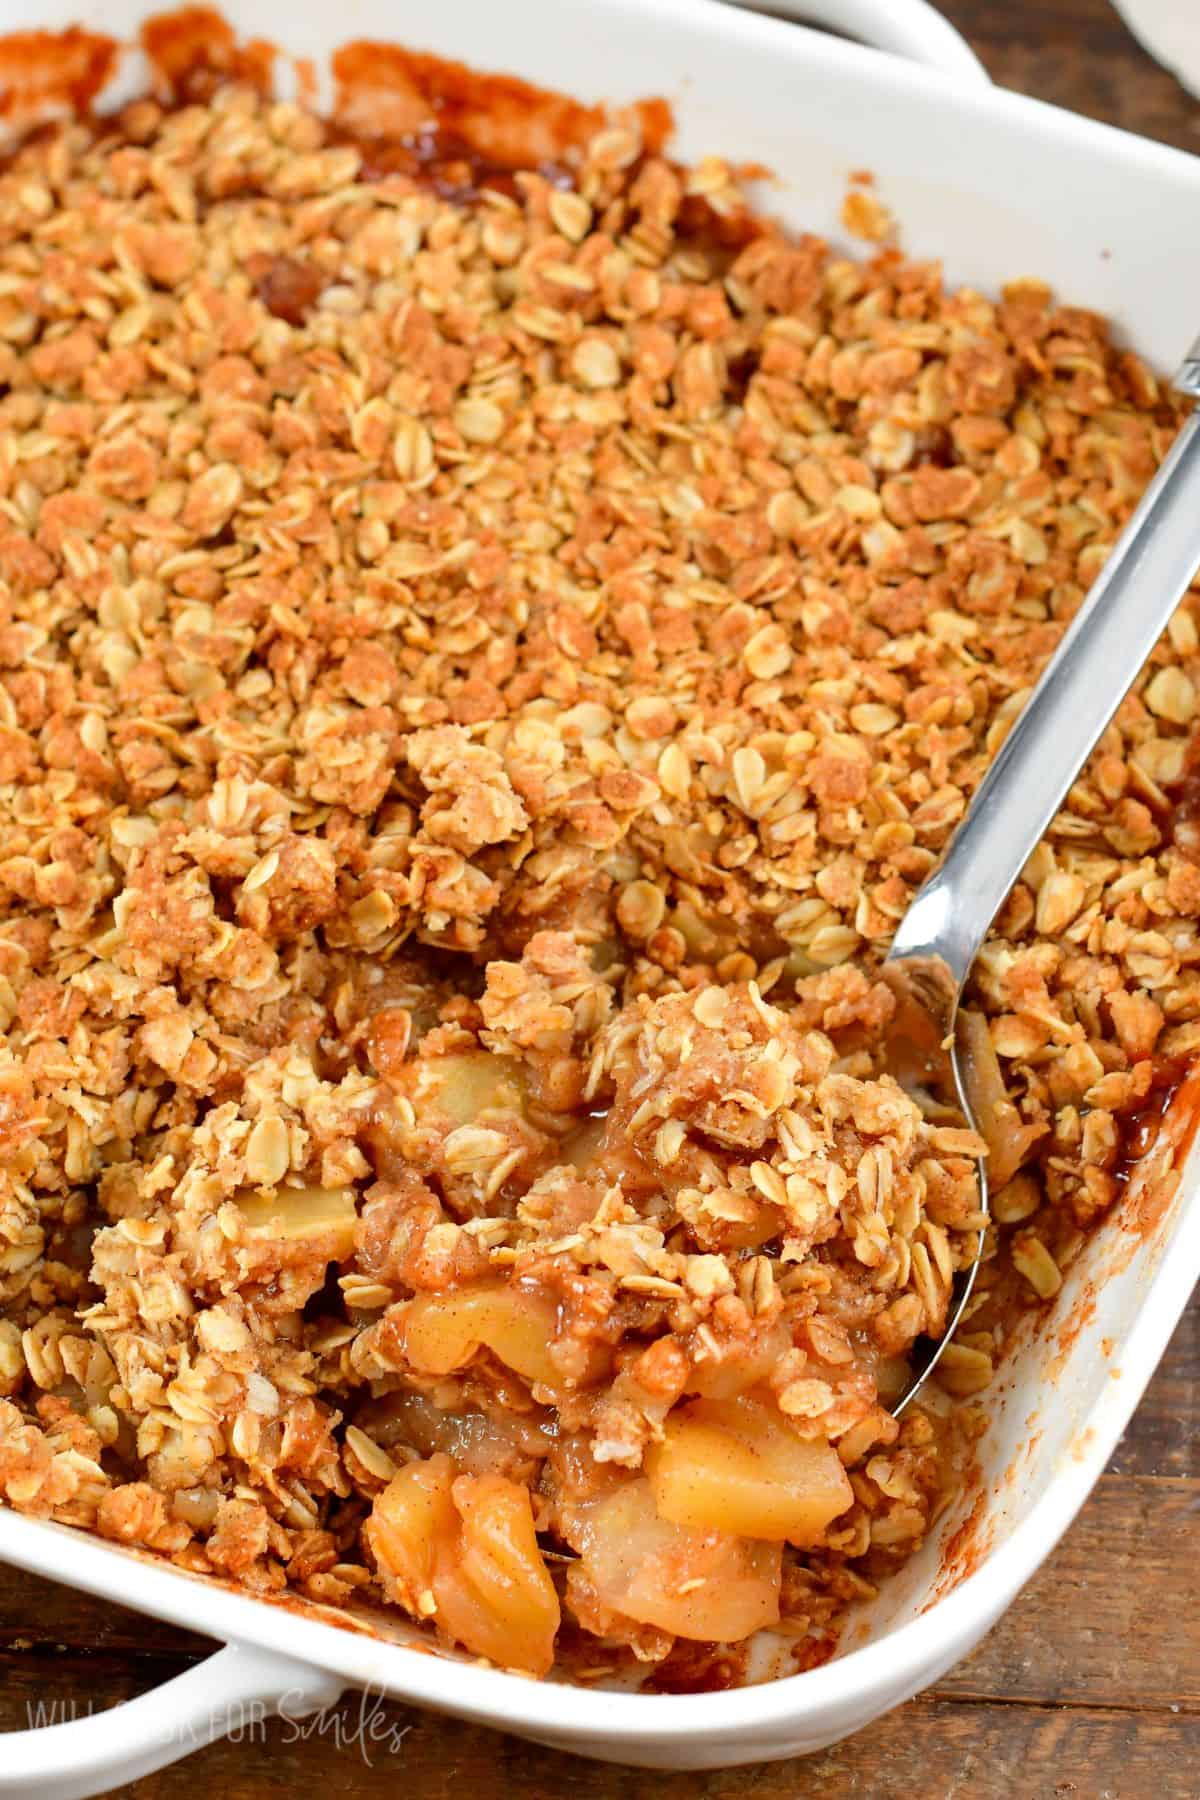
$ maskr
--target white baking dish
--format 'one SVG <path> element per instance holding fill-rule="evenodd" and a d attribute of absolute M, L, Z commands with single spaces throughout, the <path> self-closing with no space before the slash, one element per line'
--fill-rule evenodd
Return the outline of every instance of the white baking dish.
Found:
<path fill-rule="evenodd" d="M 366 1686 L 598 1758 L 677 1768 L 717 1766 L 812 1751 L 848 1734 L 933 1681 L 981 1638 L 1060 1537 L 1095 1481 L 1155 1366 L 1200 1270 L 1200 1159 L 1177 1174 L 1195 1094 L 1184 1090 L 1139 1177 L 1159 1194 L 1155 1207 L 1128 1205 L 1087 1246 L 1048 1316 L 1029 1330 L 988 1401 L 992 1418 L 976 1485 L 868 1614 L 851 1621 L 839 1659 L 813 1672 L 732 1692 L 682 1697 L 584 1691 L 433 1656 L 207 1583 L 72 1531 L 0 1511 L 0 1558 L 223 1639 L 228 1647 L 171 1683 L 109 1714 L 4 1739 L 0 1793 L 68 1800 L 133 1779 L 244 1721 L 249 1703 L 299 1712 L 331 1701 L 345 1685 Z M 1112 314 L 1127 337 L 1159 364 L 1177 360 L 1200 325 L 1200 161 L 991 88 L 969 50 L 921 0 L 804 0 L 797 8 L 921 59 L 926 67 L 706 0 L 447 0 L 356 0 L 298 9 L 288 0 L 229 0 L 234 25 L 316 59 L 352 36 L 388 38 L 595 100 L 620 101 L 662 92 L 673 104 L 682 156 L 722 153 L 778 172 L 767 202 L 793 225 L 837 233 L 837 213 L 850 169 L 872 168 L 914 254 L 942 256 L 951 277 L 987 289 L 1024 272 L 1048 277 L 1067 299 Z M 145 9 L 137 0 L 0 0 L 0 30 L 81 22 L 132 39 Z M 121 79 L 137 81 L 136 58 Z"/>

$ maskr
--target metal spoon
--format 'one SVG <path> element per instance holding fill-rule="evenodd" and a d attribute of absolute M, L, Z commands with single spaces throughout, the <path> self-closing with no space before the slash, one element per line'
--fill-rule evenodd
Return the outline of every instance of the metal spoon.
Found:
<path fill-rule="evenodd" d="M 928 1014 L 950 1056 L 951 1073 L 963 1114 L 978 1131 L 963 1070 L 958 1011 L 966 979 L 991 923 L 1200 568 L 1200 410 L 1188 417 L 979 787 L 939 867 L 921 887 L 901 922 L 884 966 L 884 975 Z M 975 1281 L 984 1242 L 981 1229 L 974 1259 L 957 1277 L 957 1291 L 944 1333 L 930 1348 L 929 1358 L 892 1410 L 899 1413 L 924 1385 L 961 1320 Z M 1200 344 L 1197 338 L 1173 385 L 1200 401 Z M 988 1213 L 987 1172 L 979 1165 L 980 1212 Z"/>

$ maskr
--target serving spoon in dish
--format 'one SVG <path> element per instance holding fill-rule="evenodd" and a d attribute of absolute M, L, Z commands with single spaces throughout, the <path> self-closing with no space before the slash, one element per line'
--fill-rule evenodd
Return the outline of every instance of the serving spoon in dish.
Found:
<path fill-rule="evenodd" d="M 940 865 L 919 889 L 898 928 L 882 971 L 900 997 L 888 1063 L 895 1069 L 913 1062 L 913 1019 L 920 1021 L 929 1040 L 947 1052 L 954 1089 L 966 1120 L 994 1151 L 1002 1131 L 991 1101 L 981 1096 L 977 1060 L 972 1068 L 972 1030 L 959 1009 L 968 974 L 996 915 L 1134 681 L 1200 567 L 1200 409 L 1191 412 L 975 793 Z M 946 1328 L 891 1411 L 900 1413 L 925 1384 L 963 1318 L 978 1272 L 985 1234 L 981 1227 L 974 1258 L 958 1275 Z M 1175 389 L 1200 401 L 1200 338 L 1174 380 Z M 989 1193 L 986 1161 L 979 1162 L 979 1212 L 988 1215 Z"/>

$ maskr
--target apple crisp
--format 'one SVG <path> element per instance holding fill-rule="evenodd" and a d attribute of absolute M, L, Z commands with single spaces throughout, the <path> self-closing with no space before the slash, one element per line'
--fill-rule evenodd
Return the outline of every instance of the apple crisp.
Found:
<path fill-rule="evenodd" d="M 1200 1043 L 1200 833 L 1176 793 L 1187 775 L 1200 665 L 1194 596 L 1183 607 L 1013 892 L 977 964 L 968 1023 L 995 1203 L 980 1286 L 930 1400 L 892 1417 L 918 1339 L 937 1336 L 979 1228 L 973 1133 L 882 1065 L 894 996 L 877 974 L 888 942 L 1177 428 L 1179 405 L 1097 319 L 1025 279 L 991 301 L 888 249 L 859 262 L 758 219 L 724 163 L 673 166 L 618 117 L 566 168 L 450 178 L 337 138 L 305 111 L 231 84 L 175 109 L 142 99 L 109 124 L 63 123 L 30 138 L 0 172 L 0 1489 L 8 1503 L 264 1591 L 401 1609 L 446 1645 L 539 1674 L 561 1653 L 642 1659 L 668 1684 L 672 1657 L 781 1626 L 801 1667 L 832 1653 L 839 1613 L 920 1544 L 950 1492 L 1015 1305 L 1052 1298 L 1088 1227 L 1119 1200 L 1123 1122 Z"/>

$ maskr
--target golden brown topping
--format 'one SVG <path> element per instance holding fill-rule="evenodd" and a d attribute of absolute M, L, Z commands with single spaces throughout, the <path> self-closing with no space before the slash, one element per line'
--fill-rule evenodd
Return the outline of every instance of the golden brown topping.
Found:
<path fill-rule="evenodd" d="M 917 1337 L 942 1330 L 956 1273 L 976 1247 L 974 1142 L 913 1069 L 884 1072 L 881 1045 L 896 1002 L 877 973 L 887 945 L 1173 435 L 1177 403 L 1099 321 L 1025 280 L 990 300 L 888 250 L 860 264 L 753 220 L 726 164 L 674 167 L 643 136 L 644 113 L 610 120 L 564 172 L 520 170 L 501 185 L 422 184 L 420 160 L 333 142 L 305 111 L 225 85 L 174 111 L 145 99 L 116 121 L 63 123 L 22 145 L 0 171 L 0 1483 L 5 1501 L 251 1584 L 337 1604 L 367 1585 L 480 1656 L 545 1672 L 561 1609 L 542 1546 L 579 1558 L 562 1585 L 574 1622 L 652 1661 L 678 1636 L 729 1642 L 784 1616 L 829 1641 L 846 1594 L 920 1542 L 942 1503 L 971 1414 L 945 1409 L 991 1379 L 1010 1307 L 1053 1297 L 1088 1225 L 1118 1196 L 1124 1115 L 1200 1045 L 1200 846 L 1191 795 L 1200 634 L 1190 595 L 1011 895 L 977 964 L 966 1022 L 972 1089 L 989 1155 L 996 1216 L 974 1308 L 927 1409 L 889 1417 Z M 878 244 L 893 225 L 873 193 L 855 192 L 846 223 Z"/>

